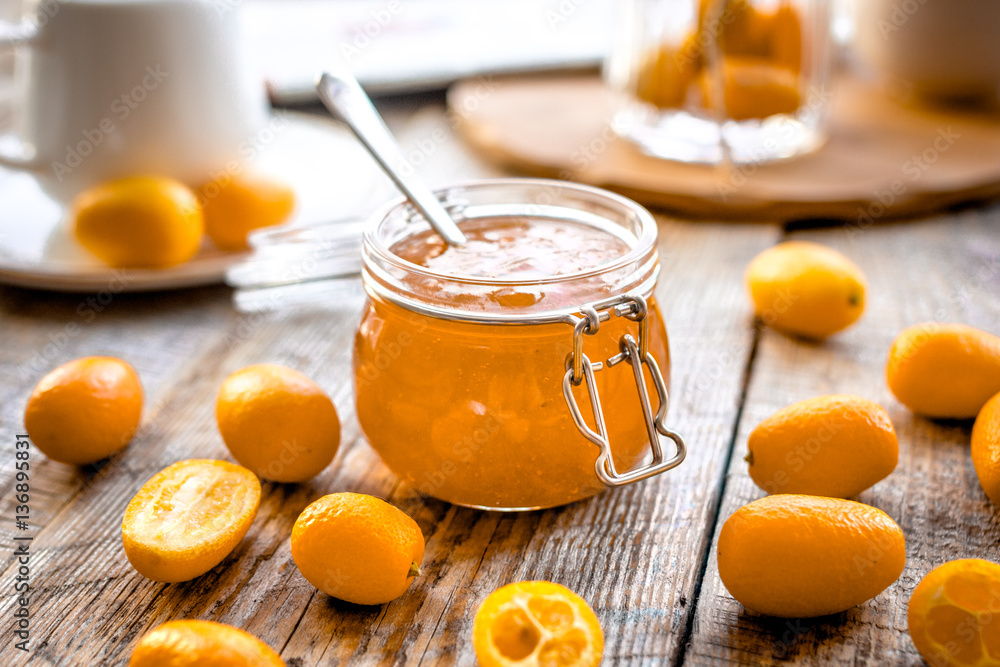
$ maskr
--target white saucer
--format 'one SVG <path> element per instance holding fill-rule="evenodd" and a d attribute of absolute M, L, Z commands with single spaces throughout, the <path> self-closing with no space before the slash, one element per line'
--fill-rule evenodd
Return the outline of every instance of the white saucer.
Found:
<path fill-rule="evenodd" d="M 43 289 L 76 292 L 161 290 L 222 282 L 227 268 L 245 257 L 247 253 L 225 253 L 212 248 L 208 242 L 193 259 L 179 266 L 159 270 L 115 269 L 105 266 L 79 245 L 63 223 L 65 210 L 41 190 L 34 177 L 28 173 L 0 170 L 0 283 Z M 271 126 L 276 131 L 259 133 L 254 139 L 253 170 L 275 175 L 291 184 L 297 194 L 297 208 L 290 225 L 311 224 L 336 219 L 366 217 L 385 196 L 381 173 L 361 146 L 346 130 L 323 118 L 299 113 L 275 112 Z"/>

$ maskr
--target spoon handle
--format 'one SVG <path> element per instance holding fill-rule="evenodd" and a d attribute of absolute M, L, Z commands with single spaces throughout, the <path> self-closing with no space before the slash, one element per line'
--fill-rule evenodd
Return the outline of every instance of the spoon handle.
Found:
<path fill-rule="evenodd" d="M 365 147 L 395 184 L 427 219 L 440 236 L 450 245 L 461 245 L 466 242 L 466 238 L 430 189 L 421 182 L 404 176 L 397 167 L 406 163 L 398 146 L 384 122 L 356 80 L 351 77 L 336 76 L 325 72 L 320 78 L 317 88 L 320 98 L 335 119 L 345 124 Z"/>

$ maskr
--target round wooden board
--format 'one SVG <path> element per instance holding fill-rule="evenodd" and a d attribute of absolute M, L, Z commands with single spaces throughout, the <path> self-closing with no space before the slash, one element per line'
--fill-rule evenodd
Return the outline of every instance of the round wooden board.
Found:
<path fill-rule="evenodd" d="M 449 105 L 462 136 L 492 159 L 524 172 L 596 185 L 625 194 L 642 203 L 697 217 L 757 220 L 840 219 L 864 225 L 883 219 L 924 214 L 966 201 L 1000 197 L 1000 112 L 947 112 L 909 107 L 894 102 L 865 83 L 846 77 L 838 81 L 833 96 L 829 142 L 814 153 L 788 161 L 726 168 L 662 161 L 644 154 L 628 141 L 617 138 L 611 128 L 614 106 L 613 95 L 593 76 L 505 78 L 486 84 L 479 80 L 457 83 L 449 93 Z"/>

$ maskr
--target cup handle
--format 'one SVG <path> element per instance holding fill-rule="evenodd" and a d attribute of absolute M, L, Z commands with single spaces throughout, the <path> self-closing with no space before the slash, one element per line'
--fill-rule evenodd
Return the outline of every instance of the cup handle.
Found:
<path fill-rule="evenodd" d="M 16 138 L 10 135 L 0 136 L 0 165 L 16 169 L 31 169 L 36 167 L 34 151 Z M 18 23 L 0 21 L 0 49 L 10 48 L 31 43 L 38 36 L 38 28 L 36 24 L 30 21 L 25 20 Z"/>

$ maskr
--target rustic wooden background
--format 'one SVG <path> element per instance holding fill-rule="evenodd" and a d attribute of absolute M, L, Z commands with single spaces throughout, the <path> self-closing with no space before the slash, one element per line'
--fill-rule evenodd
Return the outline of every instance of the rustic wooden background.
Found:
<path fill-rule="evenodd" d="M 662 278 L 657 293 L 670 333 L 673 363 L 671 423 L 690 443 L 690 457 L 679 469 L 651 480 L 560 509 L 519 514 L 480 513 L 422 497 L 398 483 L 361 438 L 353 412 L 349 359 L 359 300 L 322 310 L 243 316 L 231 307 L 231 291 L 222 286 L 154 294 L 63 295 L 0 287 L 0 490 L 0 553 L 5 567 L 0 579 L 0 663 L 7 665 L 123 665 L 139 636 L 163 621 L 182 618 L 212 619 L 245 628 L 276 648 L 290 665 L 473 664 L 470 623 L 483 597 L 504 583 L 532 579 L 555 580 L 577 591 L 595 608 L 606 634 L 605 665 L 791 664 L 814 665 L 921 664 L 906 631 L 906 603 L 912 589 L 931 566 L 968 555 L 999 560 L 1000 515 L 981 492 L 968 453 L 969 423 L 937 423 L 913 416 L 890 395 L 882 374 L 890 340 L 905 326 L 926 320 L 959 321 L 1000 333 L 1000 205 L 975 206 L 907 223 L 790 228 L 777 224 L 729 224 L 660 218 Z M 763 494 L 750 482 L 743 459 L 747 434 L 760 419 L 790 402 L 829 392 L 852 392 L 879 401 L 890 410 L 902 446 L 898 469 L 862 497 L 900 522 L 908 541 L 908 562 L 902 578 L 876 599 L 841 615 L 805 621 L 776 620 L 745 612 L 726 592 L 717 575 L 714 543 L 722 522 L 739 506 Z M 131 569 L 121 548 L 120 521 L 129 499 L 154 472 L 181 458 L 228 457 L 214 423 L 214 395 L 223 377 L 242 366 L 264 361 L 287 364 L 310 375 L 332 394 L 344 421 L 343 445 L 332 467 L 308 484 L 265 484 L 260 512 L 247 537 L 219 567 L 192 582 L 168 585 L 148 581 Z M 13 454 L 26 397 L 41 375 L 69 359 L 96 353 L 122 356 L 137 367 L 148 393 L 143 428 L 128 448 L 100 465 L 78 469 L 48 461 L 35 449 L 31 459 L 31 653 L 17 651 L 10 631 L 15 600 Z M 289 553 L 289 533 L 299 511 L 322 494 L 346 489 L 385 497 L 416 519 L 428 541 L 421 577 L 402 598 L 381 607 L 355 607 L 318 592 L 298 573 Z M 867 312 L 856 326 L 820 345 L 796 341 L 755 325 L 741 275 L 754 254 L 786 238 L 808 238 L 840 249 L 862 266 L 870 281 Z M 382 107 L 408 152 L 421 155 L 420 173 L 437 186 L 465 178 L 503 175 L 464 148 L 439 97 L 426 97 Z"/>

